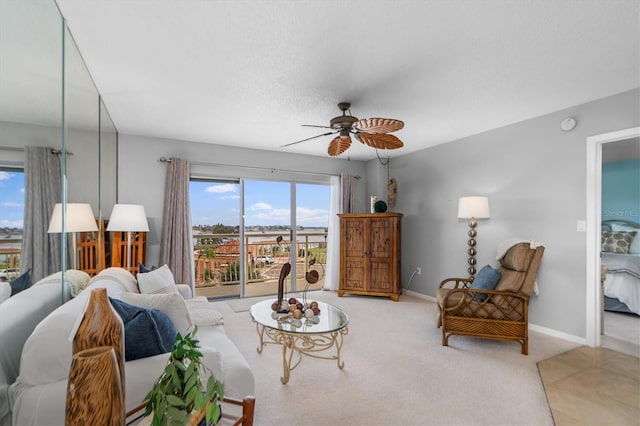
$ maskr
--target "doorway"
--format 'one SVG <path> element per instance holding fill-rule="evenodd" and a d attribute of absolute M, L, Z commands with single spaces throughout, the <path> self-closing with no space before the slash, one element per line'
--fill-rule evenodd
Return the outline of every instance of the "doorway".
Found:
<path fill-rule="evenodd" d="M 602 293 L 600 282 L 601 272 L 600 249 L 600 226 L 602 219 L 602 153 L 604 144 L 616 142 L 640 137 L 640 126 L 619 131 L 592 136 L 587 138 L 587 192 L 586 196 L 587 206 L 586 218 L 587 244 L 586 251 L 587 255 L 586 264 L 587 289 L 586 330 L 586 341 L 591 346 L 602 346 L 601 328 L 603 312 Z"/>

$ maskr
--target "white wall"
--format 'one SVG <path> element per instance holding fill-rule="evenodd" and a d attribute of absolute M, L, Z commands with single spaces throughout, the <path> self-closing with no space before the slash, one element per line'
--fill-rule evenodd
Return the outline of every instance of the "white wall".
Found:
<path fill-rule="evenodd" d="M 586 138 L 592 135 L 638 126 L 640 122 L 640 90 L 634 90 L 424 150 L 391 160 L 391 176 L 398 181 L 397 211 L 404 213 L 402 228 L 402 281 L 404 286 L 417 266 L 422 266 L 422 275 L 414 277 L 409 290 L 435 297 L 438 284 L 446 277 L 467 276 L 467 222 L 456 218 L 458 197 L 468 195 L 486 195 L 490 198 L 491 219 L 478 221 L 478 269 L 486 264 L 496 265 L 495 255 L 497 243 L 503 239 L 514 237 L 537 240 L 547 246 L 538 277 L 540 294 L 530 300 L 530 323 L 582 338 L 586 336 L 586 234 L 576 230 L 577 221 L 586 219 Z M 386 173 L 375 159 L 367 163 L 367 181 L 374 186 L 366 188 L 369 193 L 386 194 Z M 571 132 L 560 131 L 560 121 L 569 116 L 577 118 L 578 126 Z"/>
<path fill-rule="evenodd" d="M 364 162 L 257 150 L 236 148 L 225 146 L 147 137 L 119 134 L 118 151 L 118 203 L 144 204 L 150 228 L 147 250 L 147 264 L 157 264 L 159 260 L 166 170 L 166 164 L 159 162 L 160 157 L 169 157 L 181 158 L 196 162 L 238 165 L 260 168 L 269 168 L 338 175 L 343 172 L 365 176 Z M 229 167 L 192 165 L 192 176 L 195 172 L 199 176 L 206 174 L 210 177 L 244 177 L 268 179 L 293 179 L 293 174 Z M 363 179 L 356 180 L 356 204 L 361 212 L 366 208 Z M 299 175 L 300 180 L 309 179 L 310 175 Z"/>

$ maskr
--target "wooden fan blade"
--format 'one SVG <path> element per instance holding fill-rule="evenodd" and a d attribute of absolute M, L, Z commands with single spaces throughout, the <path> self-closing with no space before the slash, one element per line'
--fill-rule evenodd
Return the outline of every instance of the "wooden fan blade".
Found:
<path fill-rule="evenodd" d="M 393 132 L 401 129 L 404 127 L 404 123 L 400 120 L 384 118 L 368 118 L 366 119 L 362 119 L 354 123 L 353 127 L 361 131 L 365 131 L 368 133 L 372 133 L 376 134 Z"/>
<path fill-rule="evenodd" d="M 365 133 L 361 132 L 354 135 L 362 143 L 369 146 L 379 149 L 396 149 L 400 148 L 404 146 L 403 142 L 393 135 L 388 134 L 372 133 Z"/>
<path fill-rule="evenodd" d="M 350 147 L 352 142 L 350 137 L 342 138 L 339 136 L 334 138 L 329 145 L 328 150 L 328 154 L 334 157 L 338 156 L 344 152 Z"/>
<path fill-rule="evenodd" d="M 293 145 L 310 140 L 321 137 L 337 133 L 337 131 L 332 131 L 334 132 L 327 132 L 323 134 L 317 135 L 312 137 L 297 141 L 287 144 L 280 146 L 283 147 L 287 147 Z"/>

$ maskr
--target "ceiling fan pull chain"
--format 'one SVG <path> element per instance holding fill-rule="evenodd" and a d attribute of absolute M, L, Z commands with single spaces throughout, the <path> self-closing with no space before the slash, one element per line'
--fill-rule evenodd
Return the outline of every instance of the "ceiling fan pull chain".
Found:
<path fill-rule="evenodd" d="M 376 154 L 380 164 L 384 166 L 388 165 L 390 160 L 390 157 L 388 157 L 386 162 L 383 162 L 379 154 L 379 152 L 377 148 L 376 150 Z"/>

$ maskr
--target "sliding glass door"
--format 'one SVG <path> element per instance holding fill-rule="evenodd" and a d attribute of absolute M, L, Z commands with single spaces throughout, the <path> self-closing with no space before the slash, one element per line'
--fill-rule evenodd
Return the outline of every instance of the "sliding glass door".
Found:
<path fill-rule="evenodd" d="M 283 265 L 292 263 L 292 232 L 291 213 L 292 185 L 288 182 L 283 182 L 259 180 L 244 180 L 244 237 L 247 259 L 245 271 L 247 271 L 245 293 L 246 297 L 271 294 L 276 294 Z M 290 291 L 292 282 L 291 275 L 287 274 L 284 280 L 285 291 Z"/>
<path fill-rule="evenodd" d="M 286 292 L 302 291 L 309 282 L 309 289 L 323 288 L 326 265 L 327 236 L 331 187 L 324 184 L 312 184 L 281 181 L 240 179 L 236 180 L 192 179 L 190 186 L 196 280 L 196 294 L 211 298 L 222 297 L 247 297 L 276 294 L 284 265 L 288 263 L 292 268 L 283 281 Z"/>
<path fill-rule="evenodd" d="M 196 180 L 192 179 L 190 183 L 190 200 L 194 249 L 195 273 L 195 292 L 197 296 L 216 297 L 238 297 L 241 293 L 240 266 L 240 240 L 240 182 L 236 180 L 231 181 L 223 180 Z"/>

